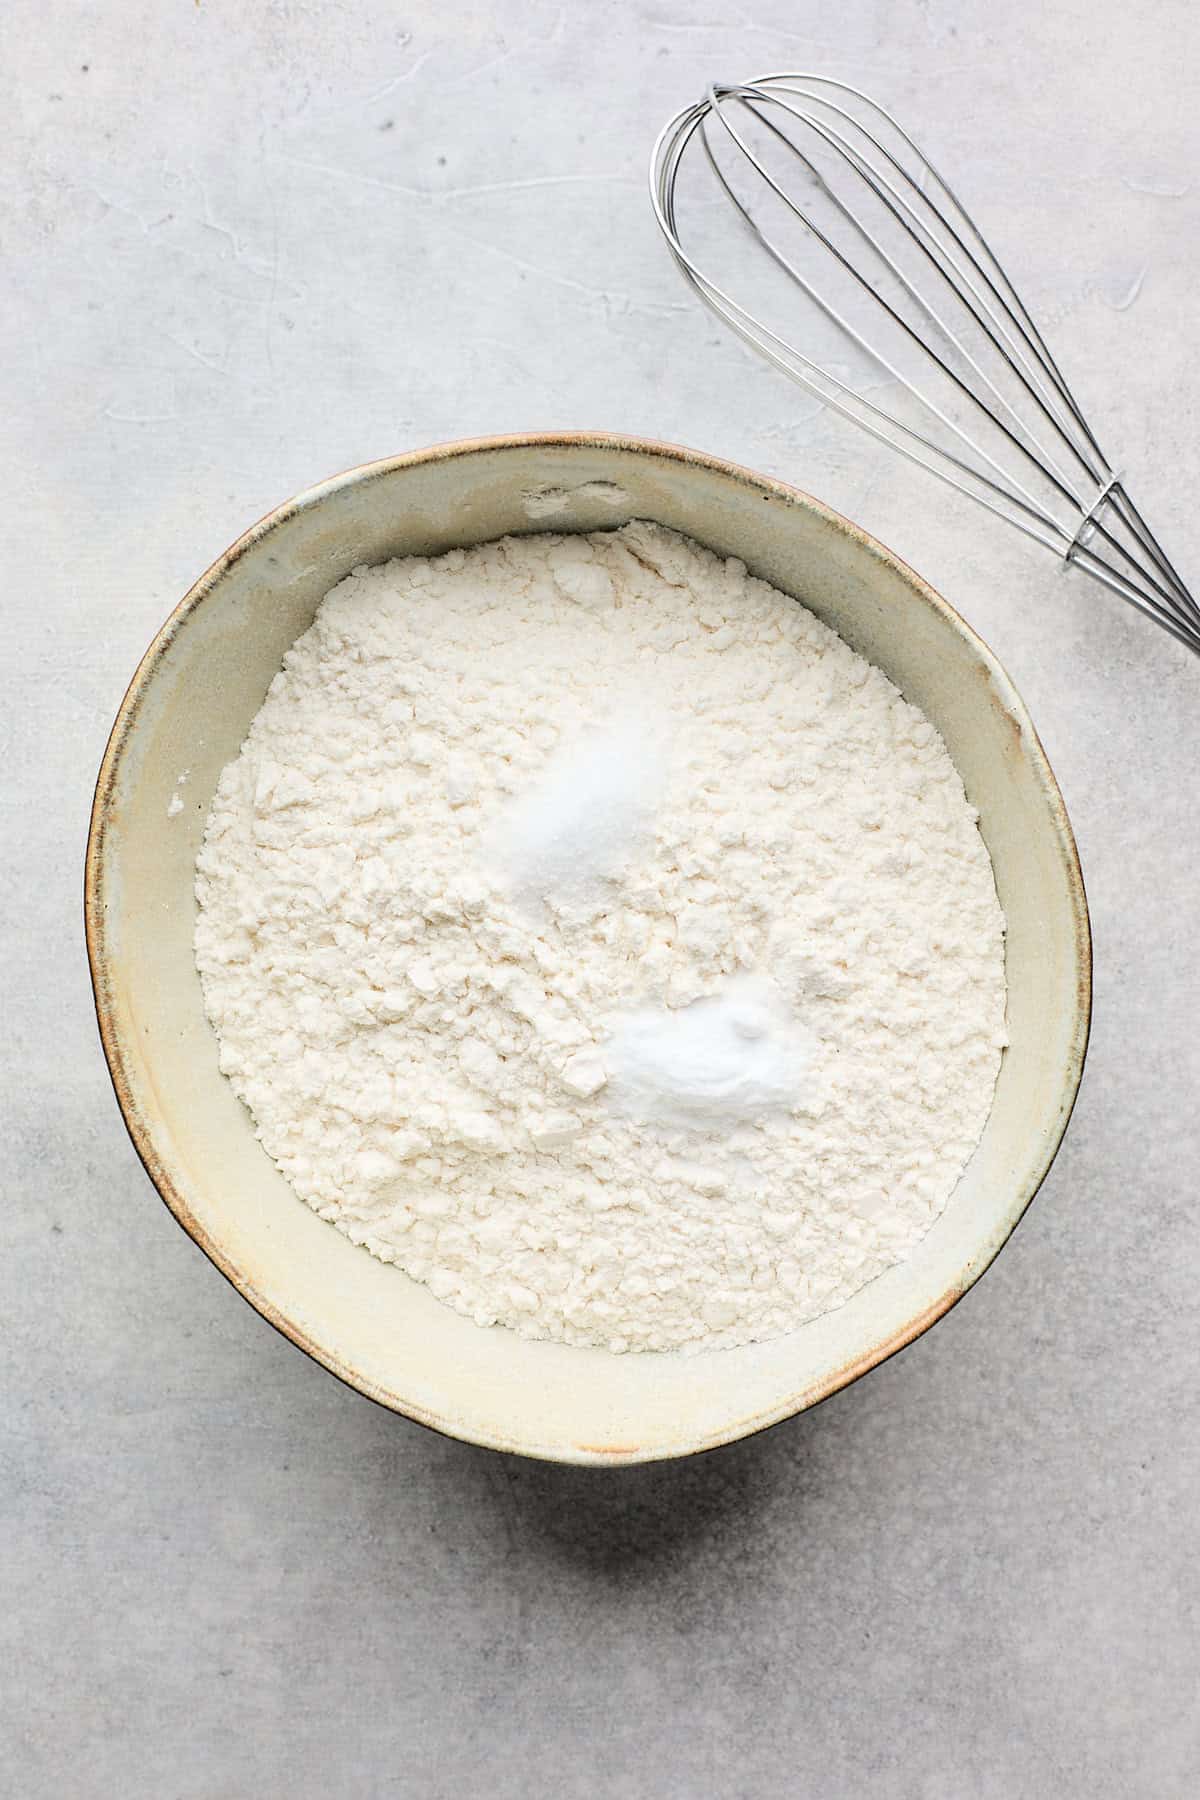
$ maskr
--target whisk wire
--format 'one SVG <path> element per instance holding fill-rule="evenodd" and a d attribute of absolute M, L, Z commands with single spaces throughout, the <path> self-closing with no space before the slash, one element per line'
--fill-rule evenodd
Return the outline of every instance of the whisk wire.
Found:
<path fill-rule="evenodd" d="M 924 257 L 932 273 L 944 280 L 958 299 L 968 305 L 964 286 L 975 301 L 974 315 L 985 334 L 1009 367 L 1030 385 L 1014 357 L 1019 355 L 990 305 L 954 257 L 937 239 L 901 190 L 864 161 L 847 138 L 784 100 L 776 103 L 800 123 L 809 125 L 830 147 L 847 160 Z M 1032 439 L 1030 428 L 987 375 L 948 322 L 847 205 L 822 181 L 830 200 L 933 324 L 950 342 L 1021 433 Z M 828 109 L 855 125 L 933 213 L 961 249 L 965 249 L 950 223 L 879 140 L 841 108 L 825 100 Z M 821 180 L 814 166 L 781 129 L 752 106 L 742 90 L 736 97 Z M 811 229 L 812 222 L 772 180 L 771 186 Z M 1050 453 L 1033 439 L 1041 460 L 1052 463 Z M 1063 470 L 1051 463 L 1064 485 L 1068 479 Z M 1046 417 L 1062 431 L 1043 400 Z M 851 265 L 847 265 L 862 285 L 869 285 Z"/>
<path fill-rule="evenodd" d="M 835 112 L 863 135 L 930 210 L 989 289 L 1051 383 L 1102 465 L 1106 461 L 1045 341 L 992 248 L 943 175 L 922 152 L 891 113 L 848 84 L 825 77 L 767 77 L 748 86 L 761 90 L 769 82 L 772 96 L 778 90 L 804 96 Z M 894 131 L 945 195 L 965 231 L 972 236 L 990 265 L 990 273 L 981 263 L 945 211 L 931 198 L 920 179 L 916 181 L 869 127 L 822 94 L 811 95 L 804 82 L 834 88 L 863 102 Z M 998 324 L 993 313 L 968 276 L 964 278 L 977 303 Z M 963 272 L 941 245 L 942 253 L 958 274 Z M 793 109 L 793 115 L 803 123 L 806 117 Z M 1067 438 L 1070 449 L 1078 450 Z M 1026 372 L 1029 366 L 1021 356 Z"/>
<path fill-rule="evenodd" d="M 822 368 L 739 306 L 722 288 L 679 256 L 686 277 L 708 305 L 744 341 L 790 378 L 804 385 L 822 401 L 891 448 L 901 448 L 904 454 L 937 478 L 974 499 L 1048 547 L 1055 548 L 1062 529 L 1035 505 L 1026 505 L 929 437 L 874 404 L 830 371 Z M 986 498 L 963 477 L 977 481 L 1021 512 L 1050 529 L 1049 534 Z M 817 307 L 841 325 L 841 319 L 797 271 L 795 278 Z M 847 335 L 868 348 L 850 326 Z M 938 461 L 928 460 L 915 445 L 930 452 Z M 668 241 L 675 245 L 673 230 L 666 228 Z M 782 266 L 791 274 L 791 266 L 785 261 Z"/>
<path fill-rule="evenodd" d="M 964 397 L 980 406 L 984 405 L 970 387 L 871 284 L 806 211 L 795 203 L 727 120 L 713 89 L 712 109 L 747 160 L 792 213 L 840 264 L 861 289 L 869 291 L 883 310 L 908 337 L 926 352 Z M 822 181 L 818 170 L 782 130 L 738 94 L 749 111 L 787 145 L 824 188 L 831 202 L 930 320 L 950 342 L 1022 430 L 1027 429 L 991 384 L 949 324 L 921 294 L 856 213 Z M 825 310 L 895 379 L 903 382 L 963 444 L 971 444 L 965 433 L 926 395 L 918 392 L 880 352 L 852 330 L 845 319 L 826 306 Z M 871 172 L 866 171 L 839 134 L 829 132 L 816 120 L 808 121 L 816 132 L 858 170 L 873 192 L 883 200 L 901 224 L 905 223 L 885 194 Z M 709 160 L 740 212 L 773 255 L 796 279 L 800 279 L 793 265 L 785 258 L 726 183 L 708 145 L 706 130 L 702 128 Z M 983 452 L 985 460 L 999 476 L 1004 469 Z M 1036 504 L 1026 488 L 1020 488 L 1026 499 Z M 793 108 L 781 102 L 784 110 L 801 117 Z M 1025 448 L 1009 433 L 1016 448 Z M 915 233 L 914 240 L 924 250 Z"/>
<path fill-rule="evenodd" d="M 656 205 L 661 228 L 683 274 L 704 300 L 743 340 L 783 372 L 890 448 L 897 449 L 948 485 L 967 495 L 1045 546 L 1061 552 L 1070 535 L 1037 501 L 1024 499 L 908 423 L 876 405 L 829 370 L 820 366 L 758 319 L 701 270 L 684 249 L 675 229 L 673 188 Z M 749 220 L 757 238 L 821 311 L 911 393 L 916 390 L 833 308 L 798 269 L 771 244 Z M 740 213 L 746 211 L 718 169 L 718 178 Z M 688 138 L 700 123 L 705 107 L 699 106 L 689 121 Z M 936 461 L 923 456 L 915 446 L 931 453 Z M 987 498 L 988 491 L 1006 504 Z M 952 434 L 963 435 L 951 424 Z"/>
<path fill-rule="evenodd" d="M 839 414 L 1111 589 L 1189 648 L 1200 653 L 1200 608 L 1110 465 L 1040 331 L 997 256 L 949 184 L 890 113 L 849 84 L 825 77 L 787 74 L 711 86 L 706 97 L 669 120 L 654 146 L 649 181 L 656 218 L 678 268 L 706 305 L 749 346 Z M 784 334 L 705 269 L 685 245 L 677 213 L 677 184 L 682 163 L 696 137 L 718 189 L 775 268 L 917 409 L 913 419 L 880 404 Z M 750 181 L 819 258 L 811 272 L 738 190 Z M 766 160 L 767 148 L 804 173 L 812 199 L 799 198 Z M 858 317 L 865 304 L 873 320 L 924 373 L 911 372 Z M 740 126 L 743 117 L 765 141 L 761 151 Z M 857 310 L 853 317 L 835 291 L 839 282 Z M 728 157 L 719 156 L 709 128 L 717 128 Z M 743 173 L 737 185 L 726 170 L 727 158 Z"/>
<path fill-rule="evenodd" d="M 745 158 L 794 215 L 809 229 L 862 289 L 868 291 L 883 310 L 972 404 L 1053 484 L 1064 500 L 1081 509 L 1082 500 L 1046 447 L 999 392 L 945 318 L 922 293 L 860 219 L 824 182 L 812 162 L 781 130 L 752 106 L 746 96 L 757 89 L 710 89 L 711 112 L 720 119 Z M 810 214 L 796 204 L 726 120 L 719 99 L 731 95 L 741 102 L 779 138 L 816 177 L 840 214 L 849 221 L 871 252 L 884 264 L 932 324 L 952 343 L 974 374 L 1034 446 L 1033 452 L 1008 429 L 976 391 L 954 371 L 942 356 L 897 312 L 818 226 Z M 820 120 L 771 95 L 770 100 L 810 129 L 848 161 L 869 191 L 878 197 L 927 260 L 933 272 L 945 282 L 999 352 L 1066 445 L 1083 465 L 1093 485 L 1098 474 L 1087 462 L 1024 371 L 1014 361 L 1009 349 L 997 338 L 990 325 L 997 322 L 994 313 L 942 244 L 937 244 L 942 262 L 899 210 L 897 202 L 915 219 L 914 211 L 888 180 L 866 164 L 841 134 L 831 130 Z M 967 437 L 921 389 L 884 359 L 876 346 L 866 344 L 860 333 L 855 340 L 965 445 L 984 458 L 995 475 L 1012 484 L 1030 504 L 1037 505 L 1027 487 Z M 949 223 L 874 135 L 856 121 L 849 120 L 894 167 L 945 226 Z M 746 207 L 738 207 L 769 248 L 771 244 Z M 953 277 L 961 276 L 976 303 L 973 308 Z M 849 119 L 845 111 L 822 98 L 822 104 L 842 117 Z M 702 125 L 710 163 L 716 166 Z M 1054 528 L 1056 521 L 1047 513 L 1047 522 Z M 722 181 L 727 193 L 733 193 L 727 182 Z"/>

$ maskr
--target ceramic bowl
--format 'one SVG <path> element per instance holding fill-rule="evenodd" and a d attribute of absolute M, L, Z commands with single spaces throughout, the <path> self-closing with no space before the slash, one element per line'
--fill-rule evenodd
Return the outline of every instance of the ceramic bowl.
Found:
<path fill-rule="evenodd" d="M 1084 1062 L 1090 1007 L 1090 941 L 1085 899 L 1072 833 L 1056 782 L 1024 706 L 994 656 L 953 609 L 882 546 L 805 494 L 736 466 L 676 447 L 615 437 L 564 434 L 457 443 L 364 466 L 306 491 L 245 533 L 188 593 L 147 651 L 121 707 L 99 773 L 86 862 L 86 928 L 100 1030 L 119 1103 L 135 1146 L 162 1198 L 197 1244 L 268 1321 L 346 1382 L 399 1413 L 478 1444 L 574 1463 L 619 1464 L 702 1451 L 802 1411 L 866 1372 L 926 1330 L 979 1278 L 1007 1239 L 1046 1174 L 1069 1118 Z M 287 648 L 310 623 L 321 597 L 354 566 L 541 529 L 591 531 L 644 516 L 691 535 L 802 601 L 895 682 L 938 726 L 979 814 L 1008 925 L 1009 1043 L 984 1136 L 946 1210 L 911 1256 L 831 1313 L 773 1342 L 730 1351 L 626 1355 L 526 1341 L 502 1329 L 482 1330 L 349 1241 L 297 1199 L 259 1144 L 219 1066 L 192 954 L 194 861 L 218 774 L 238 749 Z"/>

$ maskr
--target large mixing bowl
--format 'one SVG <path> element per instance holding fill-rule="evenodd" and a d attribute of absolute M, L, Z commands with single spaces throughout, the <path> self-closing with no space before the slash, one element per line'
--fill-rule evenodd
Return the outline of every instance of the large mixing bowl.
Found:
<path fill-rule="evenodd" d="M 250 530 L 197 582 L 151 645 L 120 708 L 99 775 L 87 855 L 85 919 L 100 1029 L 118 1099 L 135 1146 L 162 1197 L 192 1238 L 265 1318 L 346 1382 L 402 1414 L 479 1444 L 575 1463 L 614 1464 L 692 1453 L 745 1435 L 812 1405 L 890 1356 L 945 1313 L 994 1259 L 1041 1183 L 1063 1134 L 1081 1076 L 1090 1012 L 1090 941 L 1084 893 L 1072 834 L 1057 785 L 1024 707 L 994 656 L 948 605 L 878 543 L 804 494 L 736 466 L 670 446 L 600 435 L 517 437 L 445 446 L 361 467 L 301 494 Z M 236 754 L 287 648 L 309 626 L 321 597 L 354 566 L 536 530 L 590 530 L 645 516 L 693 536 L 800 600 L 896 682 L 939 728 L 979 814 L 1006 917 L 1010 1036 L 985 1134 L 946 1210 L 910 1257 L 832 1312 L 775 1341 L 730 1351 L 626 1355 L 526 1341 L 502 1329 L 483 1330 L 350 1242 L 297 1198 L 256 1140 L 249 1117 L 221 1073 L 192 955 L 194 861 L 219 771 Z"/>

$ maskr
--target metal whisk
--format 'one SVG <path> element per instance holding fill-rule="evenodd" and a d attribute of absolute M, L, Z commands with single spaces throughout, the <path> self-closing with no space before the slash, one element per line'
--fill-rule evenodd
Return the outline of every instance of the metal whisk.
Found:
<path fill-rule="evenodd" d="M 986 241 L 944 179 L 885 109 L 846 83 L 812 75 L 773 74 L 743 84 L 718 85 L 667 123 L 653 149 L 649 181 L 657 221 L 684 276 L 711 309 L 769 362 L 879 439 L 1112 589 L 1199 655 L 1200 610 L 1102 452 L 1045 341 Z M 752 308 L 705 270 L 729 258 L 729 202 L 747 239 L 767 255 L 742 262 L 758 283 Z M 710 178 L 685 196 L 679 173 L 694 166 Z M 868 357 L 875 387 L 838 358 Z M 811 304 L 797 310 L 797 286 Z M 868 397 L 886 388 L 887 405 Z"/>

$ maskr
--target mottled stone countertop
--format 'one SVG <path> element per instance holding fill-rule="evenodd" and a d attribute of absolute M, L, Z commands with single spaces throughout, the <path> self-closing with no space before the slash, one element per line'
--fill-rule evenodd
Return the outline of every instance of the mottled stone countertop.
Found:
<path fill-rule="evenodd" d="M 915 126 L 988 224 L 1100 431 L 1183 567 L 1200 576 L 1194 473 L 1200 374 L 1195 298 L 1200 227 L 1193 7 L 1068 0 L 1035 10 L 958 0 L 696 4 L 328 0 L 11 0 L 1 181 L 4 547 L 2 960 L 7 1024 L 0 1316 L 6 1373 L 0 1443 L 0 1713 L 8 1791 L 24 1800 L 238 1800 L 251 1795 L 859 1800 L 1159 1800 L 1200 1790 L 1196 1512 L 1200 1500 L 1197 939 L 1200 664 L 1106 596 L 880 452 L 753 361 L 690 303 L 657 240 L 644 193 L 644 157 L 658 124 L 713 77 L 808 66 L 862 81 Z M 296 489 L 351 463 L 438 439 L 542 426 L 609 428 L 691 443 L 793 480 L 860 521 L 934 582 L 994 644 L 1032 709 L 1074 817 L 1092 907 L 1097 961 L 1093 1044 L 1073 1126 L 1043 1193 L 988 1277 L 927 1338 L 811 1415 L 694 1462 L 602 1474 L 528 1464 L 439 1439 L 352 1394 L 277 1336 L 217 1275 L 160 1206 L 125 1138 L 95 1037 L 82 943 L 79 879 L 92 782 L 114 710 L 145 643 L 187 585 L 244 525 Z"/>

